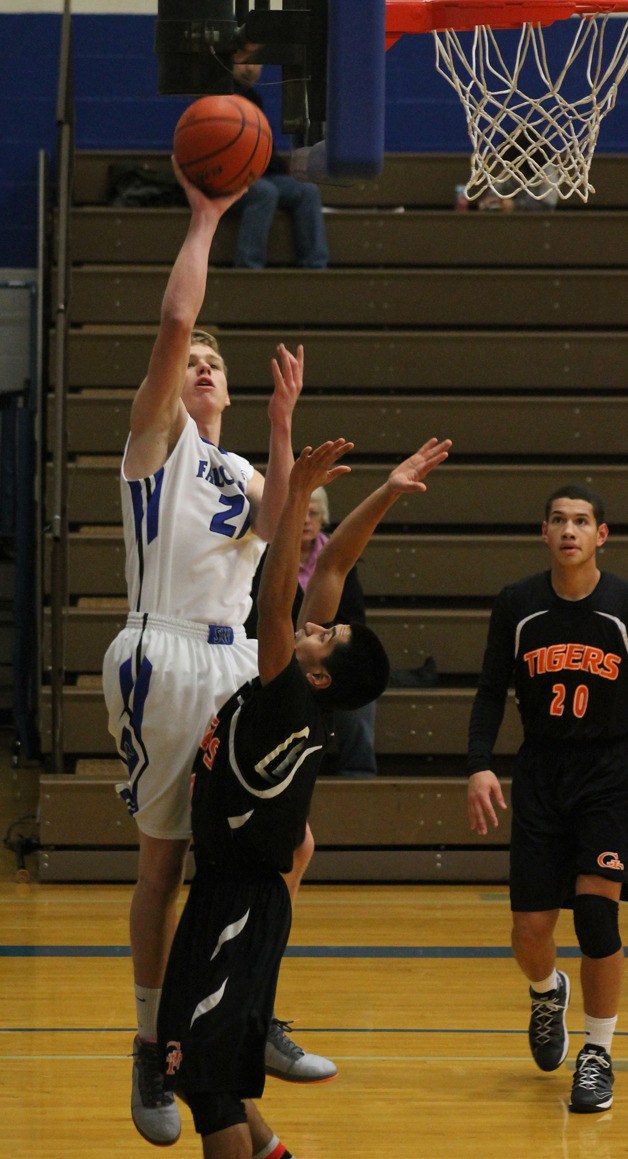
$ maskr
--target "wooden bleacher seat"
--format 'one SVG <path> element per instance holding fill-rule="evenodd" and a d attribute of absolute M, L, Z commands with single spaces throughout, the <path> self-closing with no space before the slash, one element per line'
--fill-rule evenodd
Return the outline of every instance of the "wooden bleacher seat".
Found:
<path fill-rule="evenodd" d="M 244 302 L 247 320 L 254 319 L 258 326 L 298 327 L 304 331 L 332 326 L 361 328 L 381 324 L 383 314 L 389 327 L 453 327 L 516 328 L 524 317 L 528 326 L 551 327 L 559 321 L 562 327 L 594 326 L 609 328 L 625 326 L 628 295 L 628 269 L 563 269 L 558 278 L 554 269 L 484 268 L 350 268 L 302 271 L 291 268 L 257 270 L 253 279 L 247 269 L 210 269 L 201 316 L 235 328 L 242 323 Z M 163 291 L 169 272 L 169 266 L 126 265 L 123 270 L 102 263 L 79 266 L 73 272 L 72 310 L 74 318 L 88 324 L 148 324 L 158 317 Z"/>
<path fill-rule="evenodd" d="M 445 597 L 491 600 L 503 585 L 522 574 L 541 570 L 546 564 L 546 555 L 538 534 L 490 534 L 484 529 L 480 532 L 418 534 L 414 531 L 375 535 L 363 557 L 361 579 L 366 596 L 384 599 L 441 600 Z M 68 585 L 73 600 L 80 595 L 118 597 L 126 592 L 124 546 L 121 528 L 102 526 L 85 528 L 69 534 Z M 609 568 L 623 574 L 628 574 L 628 537 L 616 534 L 604 549 L 604 559 Z"/>
<path fill-rule="evenodd" d="M 395 527 L 419 531 L 445 526 L 463 529 L 471 522 L 475 529 L 513 528 L 538 528 L 545 498 L 552 490 L 563 483 L 570 472 L 563 465 L 513 462 L 457 464 L 454 458 L 421 499 L 402 497 L 384 517 L 380 526 L 382 530 Z M 86 524 L 117 524 L 120 520 L 120 456 L 78 455 L 69 466 L 68 517 L 71 525 L 77 529 Z M 376 464 L 360 461 L 358 453 L 367 454 L 356 431 L 357 449 L 352 458 L 352 472 L 334 490 L 331 501 L 334 520 L 338 522 L 369 492 L 378 486 L 384 473 L 393 468 L 396 459 L 383 454 Z M 611 522 L 624 522 L 625 472 L 621 464 L 601 465 L 595 461 L 583 463 L 580 469 L 595 490 L 605 497 L 607 514 Z M 334 412 L 333 419 L 322 417 L 320 435 L 315 439 L 309 430 L 309 442 L 316 442 L 351 429 L 349 415 L 342 425 Z M 258 455 L 240 438 L 236 444 L 241 453 L 249 454 L 258 468 L 265 470 L 266 456 Z M 410 450 L 407 427 L 399 454 Z M 52 469 L 49 465 L 47 492 L 52 490 Z"/>
<path fill-rule="evenodd" d="M 391 153 L 386 155 L 382 173 L 372 180 L 357 180 L 348 185 L 325 185 L 324 203 L 340 207 L 352 206 L 389 208 L 397 205 L 452 208 L 455 186 L 464 180 L 468 174 L 469 158 L 464 154 L 424 153 L 419 154 Z M 170 168 L 168 154 L 162 151 L 136 150 L 81 150 L 77 155 L 73 186 L 74 202 L 78 205 L 105 203 L 108 173 L 109 165 L 124 162 L 132 166 L 138 164 Z M 625 175 L 626 157 L 621 155 L 597 153 L 593 161 L 590 177 L 597 190 L 591 204 L 596 208 L 625 208 L 628 203 Z"/>
<path fill-rule="evenodd" d="M 611 393 L 607 380 L 604 394 L 491 394 L 438 394 L 360 393 L 360 407 L 355 406 L 355 394 L 327 391 L 323 394 L 306 389 L 294 418 L 295 445 L 324 440 L 332 429 L 352 432 L 356 445 L 356 456 L 377 455 L 401 456 L 410 450 L 412 436 L 418 429 L 442 432 L 445 428 L 456 444 L 455 456 L 475 457 L 480 465 L 489 457 L 507 457 L 515 464 L 541 456 L 559 462 L 572 457 L 576 446 L 582 459 L 594 460 L 603 445 L 607 459 L 625 454 L 625 432 L 628 422 L 628 397 Z M 132 390 L 82 389 L 71 394 L 67 402 L 67 424 L 71 456 L 119 455 L 128 432 Z M 259 460 L 267 453 L 267 390 L 256 395 L 237 392 L 237 408 L 227 412 L 224 419 L 225 440 Z M 54 398 L 49 399 L 48 431 L 54 420 Z"/>
<path fill-rule="evenodd" d="M 452 331 L 439 328 L 382 329 L 383 319 L 377 319 L 377 325 L 367 329 L 323 328 L 307 333 L 307 389 L 360 395 L 375 392 L 385 400 L 390 392 L 415 395 L 434 390 L 451 394 L 471 394 L 478 403 L 495 392 L 530 392 L 532 377 L 535 393 L 541 391 L 560 397 L 567 389 L 587 400 L 587 392 L 617 391 L 625 387 L 628 358 L 628 336 L 624 328 L 540 328 L 470 329 L 465 325 Z M 143 377 L 156 331 L 155 326 L 108 324 L 93 325 L 82 321 L 71 334 L 68 375 L 71 390 L 126 388 L 134 390 Z M 285 324 L 233 330 L 208 317 L 220 340 L 232 381 L 239 390 L 269 391 L 269 363 L 279 340 L 293 346 L 304 337 L 304 331 Z M 50 375 L 54 386 L 54 341 L 51 346 Z"/>
<path fill-rule="evenodd" d="M 482 213 L 452 214 L 450 207 L 436 210 L 402 208 L 403 212 L 359 208 L 329 209 L 325 216 L 332 268 L 353 267 L 485 266 L 594 267 L 620 267 L 626 256 L 625 211 L 609 211 L 592 219 L 590 211 L 522 214 L 511 216 Z M 103 206 L 87 206 L 74 209 L 72 220 L 74 260 L 83 264 L 172 265 L 187 229 L 187 209 L 154 208 L 141 211 Z M 270 266 L 285 266 L 294 263 L 294 247 L 288 214 L 278 213 L 273 223 L 269 240 Z M 228 216 L 220 222 L 211 254 L 212 267 L 232 264 L 238 224 L 237 217 Z"/>
<path fill-rule="evenodd" d="M 484 649 L 489 613 L 485 608 L 450 608 L 410 607 L 400 608 L 371 606 L 368 610 L 368 622 L 383 640 L 393 668 L 415 668 L 429 657 L 438 656 L 438 674 L 448 677 L 476 676 Z M 127 613 L 126 597 L 81 597 L 67 612 L 65 666 L 68 673 L 100 673 L 104 651 L 125 622 Z M 51 662 L 50 611 L 45 608 L 43 645 L 44 665 L 49 666 Z"/>

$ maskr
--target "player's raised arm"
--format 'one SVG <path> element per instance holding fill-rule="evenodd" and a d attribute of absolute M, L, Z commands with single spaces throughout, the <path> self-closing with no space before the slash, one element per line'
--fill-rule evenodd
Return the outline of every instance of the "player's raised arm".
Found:
<path fill-rule="evenodd" d="M 431 438 L 413 455 L 394 468 L 383 485 L 373 492 L 342 521 L 332 534 L 318 558 L 314 572 L 308 584 L 299 615 L 299 626 L 311 621 L 321 624 L 329 623 L 336 616 L 346 575 L 360 557 L 373 532 L 385 514 L 401 495 L 425 491 L 427 487 L 423 481 L 432 470 L 447 459 L 452 440 Z"/>
<path fill-rule="evenodd" d="M 314 450 L 310 446 L 304 449 L 292 468 L 289 481 L 287 497 L 282 510 L 276 532 L 267 554 L 262 574 L 257 602 L 258 614 L 258 659 L 259 673 L 262 683 L 268 683 L 286 667 L 294 651 L 294 630 L 292 620 L 292 607 L 297 586 L 302 530 L 312 491 L 319 486 L 327 486 L 340 475 L 349 472 L 350 468 L 337 461 L 354 446 L 343 439 L 326 442 Z"/>
<path fill-rule="evenodd" d="M 188 363 L 191 335 L 204 301 L 210 248 L 221 216 L 241 196 L 241 192 L 234 195 L 209 199 L 187 180 L 173 159 L 173 167 L 189 201 L 191 212 L 187 233 L 171 271 L 162 300 L 159 325 L 146 376 L 134 398 L 131 414 L 131 456 L 138 454 L 145 458 L 145 447 L 133 449 L 134 442 L 148 440 L 159 445 L 158 453 L 151 452 L 150 470 L 162 464 L 186 421 L 186 411 L 180 399 Z"/>
<path fill-rule="evenodd" d="M 304 358 L 303 346 L 299 344 L 295 355 L 283 344 L 277 346 L 277 355 L 271 362 L 274 389 L 268 407 L 270 426 L 269 455 L 265 478 L 256 471 L 246 490 L 253 510 L 253 526 L 256 534 L 268 542 L 273 538 L 287 493 L 288 481 L 294 461 L 292 438 L 292 416 L 303 386 Z"/>

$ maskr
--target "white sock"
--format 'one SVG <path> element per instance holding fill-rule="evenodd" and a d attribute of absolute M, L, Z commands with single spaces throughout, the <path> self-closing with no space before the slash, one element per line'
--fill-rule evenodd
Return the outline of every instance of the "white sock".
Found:
<path fill-rule="evenodd" d="M 612 1040 L 617 1021 L 617 1016 L 605 1019 L 593 1018 L 585 1013 L 584 1027 L 585 1045 L 593 1045 L 600 1046 L 610 1054 Z"/>
<path fill-rule="evenodd" d="M 531 987 L 534 992 L 538 994 L 544 994 L 557 988 L 558 984 L 558 978 L 556 969 L 555 968 L 548 977 L 537 982 L 536 981 L 531 983 Z"/>
<path fill-rule="evenodd" d="M 147 988 L 135 984 L 135 995 L 138 1035 L 143 1039 L 155 1041 L 157 1036 L 157 1016 L 161 994 L 161 989 Z"/>
<path fill-rule="evenodd" d="M 272 1152 L 277 1146 L 279 1142 L 278 1136 L 274 1135 L 271 1139 L 269 1143 L 254 1155 L 252 1159 L 265 1159 L 272 1154 Z"/>

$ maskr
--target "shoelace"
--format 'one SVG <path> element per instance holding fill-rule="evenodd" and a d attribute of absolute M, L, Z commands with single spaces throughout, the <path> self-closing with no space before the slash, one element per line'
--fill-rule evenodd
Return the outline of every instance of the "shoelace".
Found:
<path fill-rule="evenodd" d="M 285 1054 L 287 1054 L 296 1059 L 304 1056 L 304 1051 L 288 1036 L 291 1032 L 292 1028 L 292 1022 L 273 1018 L 270 1025 L 268 1038 Z"/>
<path fill-rule="evenodd" d="M 532 998 L 532 1010 L 533 1032 L 536 1039 L 541 1043 L 546 1043 L 550 1040 L 552 1032 L 555 1028 L 554 1016 L 563 1012 L 563 1005 L 556 999 L 543 998 L 539 999 Z"/>
<path fill-rule="evenodd" d="M 594 1090 L 600 1077 L 600 1067 L 608 1071 L 611 1065 L 607 1059 L 594 1052 L 585 1054 L 578 1062 L 577 1069 L 577 1079 L 578 1085 L 589 1090 Z"/>
<path fill-rule="evenodd" d="M 163 1076 L 159 1067 L 157 1048 L 157 1043 L 142 1043 L 135 1045 L 134 1056 L 137 1061 L 138 1083 L 143 1106 L 152 1107 L 170 1104 L 173 1098 L 172 1093 L 163 1091 Z"/>

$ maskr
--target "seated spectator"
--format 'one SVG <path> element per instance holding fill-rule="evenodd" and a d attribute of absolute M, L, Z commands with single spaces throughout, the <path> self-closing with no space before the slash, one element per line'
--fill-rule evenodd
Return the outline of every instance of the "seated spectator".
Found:
<path fill-rule="evenodd" d="M 241 214 L 234 261 L 234 267 L 254 269 L 266 267 L 267 261 L 267 245 L 270 228 L 277 209 L 285 209 L 291 216 L 297 267 L 313 269 L 327 268 L 329 256 L 319 187 L 311 182 L 298 181 L 289 174 L 287 162 L 273 149 L 269 165 L 263 176 L 253 183 L 237 204 L 236 212 Z M 254 86 L 259 80 L 263 65 L 254 62 L 242 51 L 233 57 L 234 91 L 263 109 L 262 99 Z"/>

